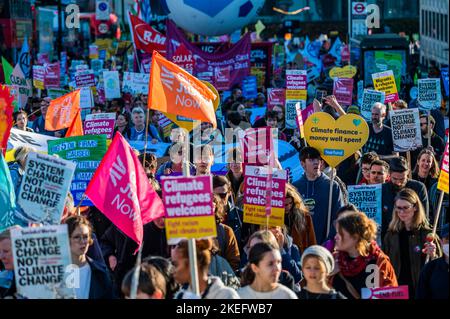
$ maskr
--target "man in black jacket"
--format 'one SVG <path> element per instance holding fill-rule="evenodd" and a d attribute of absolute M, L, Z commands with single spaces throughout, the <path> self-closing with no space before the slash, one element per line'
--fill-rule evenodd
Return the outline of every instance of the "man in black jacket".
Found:
<path fill-rule="evenodd" d="M 405 158 L 400 156 L 392 158 L 390 162 L 390 182 L 382 185 L 382 238 L 384 238 L 385 232 L 386 234 L 390 221 L 391 223 L 394 200 L 398 192 L 405 188 L 409 188 L 415 191 L 419 197 L 424 207 L 427 216 L 429 216 L 429 201 L 427 191 L 425 185 L 421 182 L 414 180 L 408 179 L 409 171 L 408 163 Z"/>

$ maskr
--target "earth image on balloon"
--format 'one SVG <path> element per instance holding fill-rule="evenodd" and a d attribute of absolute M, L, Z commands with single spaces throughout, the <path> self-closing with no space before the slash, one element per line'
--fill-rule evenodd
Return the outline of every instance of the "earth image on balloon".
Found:
<path fill-rule="evenodd" d="M 169 11 L 169 18 L 173 20 L 178 26 L 189 32 L 200 35 L 214 36 L 228 34 L 253 22 L 264 4 L 265 0 L 215 0 L 211 1 L 187 0 L 164 0 Z"/>

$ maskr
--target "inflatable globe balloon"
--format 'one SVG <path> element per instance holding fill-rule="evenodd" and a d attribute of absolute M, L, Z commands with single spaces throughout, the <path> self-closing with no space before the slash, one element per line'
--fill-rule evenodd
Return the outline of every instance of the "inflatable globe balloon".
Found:
<path fill-rule="evenodd" d="M 230 34 L 234 31 L 243 27 L 250 23 L 254 22 L 255 17 L 264 4 L 264 0 L 165 0 L 167 7 L 170 12 L 168 16 L 171 19 L 181 28 L 189 32 L 200 35 L 215 36 L 219 35 Z"/>

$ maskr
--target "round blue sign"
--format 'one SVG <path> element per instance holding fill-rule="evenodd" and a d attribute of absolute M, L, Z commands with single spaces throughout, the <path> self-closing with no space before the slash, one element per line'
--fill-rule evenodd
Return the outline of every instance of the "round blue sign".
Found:
<path fill-rule="evenodd" d="M 418 98 L 418 88 L 414 86 L 414 88 L 413 86 L 410 90 L 409 96 L 410 94 L 411 99 L 413 99 L 413 100 Z"/>
<path fill-rule="evenodd" d="M 103 11 L 107 10 L 108 6 L 107 3 L 103 2 L 99 3 L 99 10 Z"/>

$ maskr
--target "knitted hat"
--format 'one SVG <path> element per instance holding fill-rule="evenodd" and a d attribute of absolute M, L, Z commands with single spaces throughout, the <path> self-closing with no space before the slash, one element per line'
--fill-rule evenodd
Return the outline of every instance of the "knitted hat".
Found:
<path fill-rule="evenodd" d="M 335 262 L 334 263 L 334 258 L 330 252 L 325 248 L 321 246 L 317 245 L 315 245 L 308 247 L 303 253 L 301 259 L 301 264 L 303 267 L 303 262 L 306 257 L 309 256 L 315 256 L 321 259 L 325 265 L 326 271 L 328 276 L 332 271 L 333 271 Z"/>
<path fill-rule="evenodd" d="M 347 113 L 350 113 L 360 115 L 360 111 L 358 107 L 359 106 L 352 105 L 347 108 Z"/>

